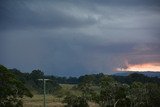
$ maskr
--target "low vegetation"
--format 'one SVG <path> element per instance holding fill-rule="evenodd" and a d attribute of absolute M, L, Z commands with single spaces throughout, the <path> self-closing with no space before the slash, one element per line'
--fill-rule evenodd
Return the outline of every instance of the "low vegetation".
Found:
<path fill-rule="evenodd" d="M 1 107 L 6 107 L 8 104 L 10 107 L 14 106 L 19 107 L 23 106 L 26 107 L 30 106 L 31 107 L 43 107 L 43 83 L 37 80 L 41 78 L 46 78 L 50 79 L 46 85 L 47 94 L 46 99 L 47 107 L 159 107 L 160 103 L 160 78 L 147 77 L 141 74 L 134 73 L 129 75 L 125 77 L 117 76 L 112 76 L 101 74 L 103 73 L 97 74 L 80 76 L 79 78 L 75 77 L 71 77 L 67 78 L 66 77 L 44 76 L 43 72 L 39 70 L 34 70 L 30 73 L 23 73 L 18 70 L 14 69 L 8 69 L 1 65 L 0 68 L 0 77 L 1 75 L 0 82 L 1 82 L 0 93 L 1 96 L 0 101 Z M 33 98 L 28 98 L 33 96 L 34 94 Z"/>

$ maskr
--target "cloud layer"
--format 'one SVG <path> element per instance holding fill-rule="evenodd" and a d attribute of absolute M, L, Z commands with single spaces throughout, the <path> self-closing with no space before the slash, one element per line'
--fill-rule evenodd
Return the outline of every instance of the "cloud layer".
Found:
<path fill-rule="evenodd" d="M 12 0 L 1 0 L 0 7 L 0 45 L 1 49 L 0 56 L 0 63 L 5 65 L 11 68 L 15 67 L 24 71 L 29 72 L 34 69 L 41 69 L 47 74 L 63 75 L 70 76 L 76 76 L 89 73 L 97 73 L 101 72 L 106 73 L 112 73 L 115 68 L 126 66 L 125 59 L 131 64 L 160 63 L 160 34 L 160 12 L 159 14 L 160 6 L 160 1 L 158 0 L 117 0 L 76 0 L 63 1 L 55 0 L 41 0 L 37 1 L 29 0 L 26 1 L 22 0 L 17 0 L 13 2 Z"/>

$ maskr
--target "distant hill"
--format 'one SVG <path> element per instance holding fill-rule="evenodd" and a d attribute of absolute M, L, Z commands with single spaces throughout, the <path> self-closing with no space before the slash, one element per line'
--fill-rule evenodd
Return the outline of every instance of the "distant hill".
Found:
<path fill-rule="evenodd" d="M 139 71 L 135 72 L 127 71 L 122 71 L 124 72 L 119 72 L 112 75 L 119 76 L 127 76 L 133 73 L 143 74 L 144 75 L 150 77 L 156 77 L 160 78 L 160 72 L 154 72 L 150 71 L 144 72 L 137 72 Z"/>

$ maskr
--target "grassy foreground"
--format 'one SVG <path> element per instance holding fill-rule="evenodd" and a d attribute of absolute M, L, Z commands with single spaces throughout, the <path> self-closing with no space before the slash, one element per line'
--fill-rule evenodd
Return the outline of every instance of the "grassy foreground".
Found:
<path fill-rule="evenodd" d="M 23 99 L 24 107 L 43 107 L 43 95 L 35 95 L 31 98 L 25 98 Z M 46 103 L 47 107 L 63 107 L 67 104 L 62 103 L 60 98 L 57 98 L 51 95 L 46 95 Z"/>
<path fill-rule="evenodd" d="M 34 94 L 34 96 L 32 98 L 26 97 L 23 99 L 23 106 L 26 107 L 43 107 L 43 98 L 44 98 L 42 93 L 42 95 L 40 94 Z M 63 103 L 62 102 L 63 99 L 62 98 L 58 98 L 52 95 L 48 94 L 46 96 L 46 106 L 49 107 L 63 107 L 67 104 Z M 66 84 L 60 84 L 62 88 L 63 91 L 69 91 L 73 86 L 74 85 Z M 35 92 L 34 92 L 32 93 L 37 93 Z"/>
<path fill-rule="evenodd" d="M 23 106 L 26 107 L 43 107 L 43 95 L 33 95 L 35 96 L 31 98 L 27 98 L 27 97 L 23 99 Z M 55 96 L 50 95 L 46 95 L 46 106 L 49 107 L 63 107 L 67 104 L 63 103 L 62 104 L 62 99 L 54 97 Z M 89 106 L 92 107 L 99 107 L 98 104 L 92 103 L 93 102 L 88 102 Z"/>

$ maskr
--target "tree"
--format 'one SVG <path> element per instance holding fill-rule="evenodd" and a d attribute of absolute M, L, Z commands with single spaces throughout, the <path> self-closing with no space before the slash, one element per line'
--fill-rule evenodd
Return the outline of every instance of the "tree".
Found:
<path fill-rule="evenodd" d="M 14 74 L 13 74 L 5 67 L 1 65 L 0 66 L 0 107 L 19 107 L 23 106 L 22 103 L 22 99 L 24 96 L 31 97 L 33 96 L 30 92 L 24 85 L 23 83 L 16 78 Z"/>
<path fill-rule="evenodd" d="M 99 102 L 98 103 L 103 107 L 108 107 L 113 106 L 113 105 L 115 101 L 115 94 L 116 88 L 115 90 L 116 86 L 117 85 L 119 84 L 115 81 L 114 80 L 113 78 L 108 76 L 105 76 L 101 78 L 100 83 L 100 95 Z"/>
<path fill-rule="evenodd" d="M 86 99 L 82 96 L 69 95 L 64 98 L 64 102 L 67 103 L 66 107 L 89 107 L 89 106 Z"/>
<path fill-rule="evenodd" d="M 98 103 L 103 107 L 128 107 L 130 105 L 130 101 L 128 97 L 127 99 L 127 95 L 129 88 L 130 87 L 126 84 L 123 84 L 116 82 L 113 78 L 109 76 L 104 76 L 106 77 L 102 77 L 100 83 L 100 94 L 99 101 Z"/>
<path fill-rule="evenodd" d="M 88 100 L 91 100 L 92 98 L 92 94 L 94 93 L 93 86 L 94 88 L 94 83 L 93 82 L 95 79 L 96 78 L 92 75 L 86 75 L 81 77 L 80 76 L 81 81 L 79 85 L 78 84 L 78 88 L 82 91 L 83 97 L 84 97 Z"/>
<path fill-rule="evenodd" d="M 34 70 L 31 72 L 29 78 L 30 76 L 30 80 L 28 81 L 30 85 L 31 85 L 33 89 L 37 90 L 38 93 L 43 93 L 43 82 L 41 82 L 37 79 L 41 79 L 44 78 L 44 74 L 41 70 L 37 69 L 39 70 Z M 47 83 L 48 83 L 48 82 L 47 81 Z"/>
<path fill-rule="evenodd" d="M 31 79 L 35 79 L 33 80 L 37 81 L 37 79 L 44 78 L 44 73 L 40 70 L 33 70 L 30 74 Z"/>
<path fill-rule="evenodd" d="M 156 85 L 158 84 L 151 83 L 147 83 L 146 85 L 145 83 L 146 93 L 147 91 L 147 96 L 145 97 L 147 104 L 147 106 L 152 107 L 159 107 L 160 103 L 160 86 Z"/>

